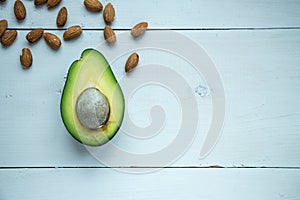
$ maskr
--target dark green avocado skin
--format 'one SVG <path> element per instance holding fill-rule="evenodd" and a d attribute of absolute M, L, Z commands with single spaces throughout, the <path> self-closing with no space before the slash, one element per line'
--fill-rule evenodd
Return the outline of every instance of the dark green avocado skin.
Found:
<path fill-rule="evenodd" d="M 83 51 L 80 59 L 73 62 L 68 71 L 67 77 L 62 94 L 60 107 L 61 115 L 64 124 L 69 133 L 80 143 L 91 146 L 99 146 L 104 144 L 114 137 L 121 125 L 123 119 L 125 106 L 124 95 L 105 57 L 99 52 L 93 49 L 87 49 Z M 107 98 L 110 108 L 110 112 L 107 123 L 99 129 L 89 129 L 83 126 L 79 121 L 75 110 L 77 99 L 83 90 L 89 87 L 94 87 L 100 90 Z"/>

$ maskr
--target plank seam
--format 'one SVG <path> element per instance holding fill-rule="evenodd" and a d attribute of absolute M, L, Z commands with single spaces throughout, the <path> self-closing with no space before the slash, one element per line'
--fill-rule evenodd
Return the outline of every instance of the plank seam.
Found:
<path fill-rule="evenodd" d="M 157 169 L 284 169 L 289 170 L 289 169 L 293 170 L 295 169 L 300 170 L 300 167 L 231 167 L 213 166 L 201 166 L 199 167 L 195 166 L 169 167 L 138 167 L 134 166 L 130 167 L 108 167 L 102 166 L 104 167 L 88 166 L 81 166 L 77 167 L 67 166 L 56 167 L 50 166 L 39 166 L 35 167 L 29 166 L 22 166 L 18 167 L 0 167 L 0 170 L 15 169 L 111 169 L 148 169 L 148 168 L 152 169 L 156 168 Z"/>
<path fill-rule="evenodd" d="M 252 27 L 248 27 L 250 28 L 180 28 L 160 29 L 152 29 L 150 28 L 146 30 L 151 31 L 161 31 L 165 30 L 184 31 L 240 31 L 259 30 L 299 30 L 300 28 L 300 27 L 262 27 L 258 28 Z M 35 27 L 31 28 L 17 28 L 11 27 L 13 28 L 7 28 L 7 30 L 30 31 L 36 28 Z M 101 28 L 82 28 L 82 30 L 87 31 L 102 31 L 105 29 Z M 44 28 L 44 30 L 49 31 L 64 31 L 68 28 L 63 28 L 59 29 L 55 28 Z M 132 29 L 126 28 L 124 29 L 120 28 L 116 28 L 113 30 L 118 31 L 129 31 Z"/>

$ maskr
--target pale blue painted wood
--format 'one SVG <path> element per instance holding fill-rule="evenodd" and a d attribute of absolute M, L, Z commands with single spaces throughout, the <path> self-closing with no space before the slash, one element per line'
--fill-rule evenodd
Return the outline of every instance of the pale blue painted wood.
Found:
<path fill-rule="evenodd" d="M 199 28 L 253 28 L 286 27 L 300 27 L 300 2 L 297 0 L 281 0 L 275 1 L 247 0 L 241 1 L 237 0 L 225 1 L 215 0 L 211 1 L 203 0 L 175 1 L 171 0 L 131 1 L 123 1 L 111 0 L 116 10 L 116 19 L 112 26 L 115 28 L 130 28 L 139 21 L 148 21 L 150 28 L 168 29 L 171 28 L 179 29 L 186 28 L 190 29 Z M 49 11 L 45 6 L 35 8 L 33 1 L 23 1 L 27 9 L 27 17 L 23 23 L 18 23 L 15 18 L 13 11 L 13 5 L 14 1 L 6 1 L 6 3 L 0 5 L 0 19 L 4 18 L 8 19 L 11 28 L 31 28 L 35 27 L 52 28 L 57 28 L 55 21 L 59 8 L 63 6 L 67 7 L 69 14 L 68 22 L 66 26 L 77 24 L 82 25 L 84 28 L 103 29 L 104 25 L 102 17 L 102 13 L 95 13 L 87 12 L 83 4 L 83 0 L 79 0 L 73 1 L 63 0 L 60 6 Z M 102 1 L 103 5 L 107 5 L 108 1 Z"/>
<path fill-rule="evenodd" d="M 207 166 L 211 165 L 234 166 L 257 166 L 296 167 L 300 165 L 299 126 L 299 84 L 300 43 L 299 30 L 270 30 L 265 31 L 182 31 L 181 33 L 191 38 L 205 48 L 208 54 L 216 64 L 223 80 L 227 99 L 226 118 L 223 135 L 213 151 L 207 158 L 200 160 L 198 155 L 210 121 L 211 104 L 209 96 L 202 98 L 198 98 L 199 105 L 203 113 L 199 129 L 198 135 L 190 148 L 173 166 Z M 64 77 L 70 64 L 79 57 L 82 50 L 88 47 L 95 47 L 103 41 L 102 31 L 85 31 L 81 37 L 74 41 L 63 42 L 61 49 L 54 51 L 46 45 L 44 39 L 33 45 L 28 45 L 24 38 L 28 31 L 19 31 L 18 39 L 12 46 L 6 49 L 0 48 L 0 53 L 2 61 L 0 79 L 0 127 L 1 133 L 0 138 L 0 166 L 101 166 L 90 154 L 67 133 L 62 123 L 59 110 L 61 91 L 64 81 Z M 121 133 L 112 141 L 129 150 L 147 152 L 156 151 L 165 146 L 172 139 L 174 131 L 170 131 L 156 139 L 145 143 L 139 140 L 130 140 Z M 144 113 L 154 100 L 142 92 L 136 102 L 136 107 L 131 107 L 132 117 L 142 124 L 149 124 L 149 115 Z M 147 51 L 141 51 L 141 65 L 153 60 L 180 70 L 180 62 L 174 60 L 170 63 L 168 56 L 160 57 L 155 52 Z M 19 56 L 22 47 L 31 47 L 34 59 L 32 68 L 26 72 L 20 67 Z M 123 68 L 127 55 L 124 55 L 111 66 L 119 79 L 124 73 Z M 198 84 L 189 66 L 182 65 L 186 79 L 191 81 L 192 86 Z M 117 50 L 120 40 L 114 48 L 102 48 L 106 52 Z M 142 40 L 146 40 L 151 33 L 149 31 Z M 54 31 L 57 35 L 62 36 L 62 31 Z"/>
<path fill-rule="evenodd" d="M 187 199 L 196 200 L 200 199 L 221 200 L 225 199 L 262 200 L 294 200 L 299 199 L 300 177 L 299 170 L 269 169 L 165 169 L 159 172 L 139 175 L 117 172 L 111 169 L 25 169 L 17 170 L 0 170 L 0 196 L 1 200 L 19 199 L 28 200 L 49 200 L 72 199 L 76 200 L 87 199 L 143 199 L 147 200 L 158 199 Z"/>
<path fill-rule="evenodd" d="M 166 1 L 112 1 L 116 9 L 117 16 L 112 28 L 129 29 L 139 21 L 148 21 L 151 29 L 252 28 L 296 28 L 292 30 L 234 31 L 180 31 L 203 47 L 216 65 L 223 79 L 227 101 L 227 112 L 223 135 L 210 155 L 204 159 L 199 160 L 199 152 L 209 124 L 211 108 L 210 95 L 197 99 L 203 115 L 198 134 L 190 148 L 181 158 L 171 165 L 188 168 L 171 168 L 153 173 L 138 175 L 117 172 L 111 169 L 67 168 L 53 169 L 21 168 L 39 166 L 62 167 L 66 166 L 79 167 L 103 166 L 88 153 L 84 147 L 72 139 L 66 131 L 60 118 L 59 107 L 60 97 L 66 71 L 73 60 L 77 59 L 83 49 L 96 46 L 103 42 L 102 31 L 104 25 L 102 14 L 87 12 L 81 1 L 71 1 L 63 0 L 61 6 L 66 6 L 70 14 L 66 27 L 77 23 L 86 29 L 100 29 L 93 31 L 85 31 L 81 37 L 74 41 L 64 43 L 59 51 L 52 51 L 43 40 L 34 45 L 29 45 L 25 40 L 26 31 L 20 31 L 16 42 L 9 48 L 0 48 L 0 168 L 0 199 L 121 199 L 273 199 L 299 199 L 299 172 L 300 160 L 299 129 L 300 97 L 298 93 L 300 78 L 300 35 L 298 29 L 300 25 L 300 2 L 296 0 L 282 1 L 262 1 L 256 0 L 236 1 L 201 1 L 193 0 L 184 2 Z M 55 20 L 59 7 L 48 11 L 45 6 L 35 8 L 32 1 L 24 1 L 27 11 L 27 19 L 19 24 L 13 14 L 13 1 L 0 2 L 0 19 L 8 19 L 10 29 L 28 29 L 40 27 L 48 29 L 56 29 Z M 156 150 L 161 147 L 172 138 L 172 130 L 168 133 L 147 143 L 128 139 L 119 134 L 113 141 L 128 149 L 146 152 Z M 159 63 L 170 64 L 182 72 L 193 87 L 197 78 L 186 64 L 167 56 L 160 58 L 156 52 L 140 51 L 141 65 L 159 58 Z M 146 92 L 141 91 L 132 102 L 145 102 L 135 107 L 131 107 L 131 114 L 135 121 L 144 124 L 149 123 L 149 116 L 143 116 L 153 101 Z M 19 61 L 19 55 L 23 47 L 30 47 L 33 53 L 34 61 L 32 68 L 27 71 L 22 70 Z M 210 166 L 219 165 L 227 167 L 263 166 L 270 167 L 297 167 L 293 169 L 236 169 L 216 169 L 190 168 L 190 166 Z M 124 55 L 111 66 L 118 77 L 122 77 L 124 64 L 127 55 Z M 62 38 L 63 31 L 52 31 Z M 6 169 L 2 167 L 22 167 L 19 169 Z M 118 41 L 116 48 L 123 42 Z M 104 6 L 108 1 L 103 2 Z"/>

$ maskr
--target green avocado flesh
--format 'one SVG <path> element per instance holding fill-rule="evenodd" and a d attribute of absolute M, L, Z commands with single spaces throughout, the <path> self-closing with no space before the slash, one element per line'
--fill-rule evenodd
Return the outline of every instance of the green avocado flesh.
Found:
<path fill-rule="evenodd" d="M 93 49 L 87 49 L 83 51 L 80 60 L 74 61 L 69 69 L 61 100 L 61 115 L 65 126 L 71 135 L 78 141 L 84 144 L 92 146 L 98 146 L 107 142 L 116 134 L 120 127 L 124 116 L 124 97 L 121 89 L 108 63 L 103 55 L 99 52 Z M 78 97 L 88 88 L 95 88 L 101 92 L 106 97 L 109 107 L 109 112 L 105 124 L 98 128 L 94 129 L 88 128 L 81 123 L 77 115 L 76 108 Z"/>

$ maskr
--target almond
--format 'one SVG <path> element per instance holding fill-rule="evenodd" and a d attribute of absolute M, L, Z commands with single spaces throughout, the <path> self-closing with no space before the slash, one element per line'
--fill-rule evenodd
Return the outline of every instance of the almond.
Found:
<path fill-rule="evenodd" d="M 141 22 L 137 24 L 132 28 L 131 33 L 131 35 L 134 37 L 138 37 L 144 34 L 148 26 L 148 23 L 146 22 Z"/>
<path fill-rule="evenodd" d="M 44 4 L 47 3 L 47 0 L 34 0 L 34 2 L 35 6 L 39 6 Z"/>
<path fill-rule="evenodd" d="M 32 63 L 32 56 L 31 52 L 29 48 L 23 48 L 22 50 L 22 54 L 20 56 L 20 61 L 24 69 L 27 69 L 31 67 Z"/>
<path fill-rule="evenodd" d="M 63 36 L 64 40 L 70 40 L 80 36 L 82 34 L 82 30 L 80 26 L 73 26 L 69 27 L 64 33 Z"/>
<path fill-rule="evenodd" d="M 67 20 L 67 17 L 68 13 L 66 7 L 62 7 L 58 13 L 56 21 L 57 26 L 59 27 L 63 27 L 65 24 Z"/>
<path fill-rule="evenodd" d="M 61 42 L 59 38 L 59 36 L 58 38 L 55 34 L 49 33 L 44 33 L 44 38 L 48 45 L 54 49 L 55 49 L 55 50 L 60 48 L 61 44 Z"/>
<path fill-rule="evenodd" d="M 115 15 L 115 11 L 113 5 L 110 3 L 108 3 L 105 7 L 104 9 L 103 16 L 104 19 L 107 24 L 111 24 L 114 20 Z"/>
<path fill-rule="evenodd" d="M 5 2 L 7 0 L 0 0 L 0 2 Z"/>
<path fill-rule="evenodd" d="M 104 38 L 108 43 L 112 43 L 111 44 L 116 42 L 116 37 L 115 33 L 111 27 L 107 25 L 106 25 L 104 29 Z"/>
<path fill-rule="evenodd" d="M 7 20 L 0 20 L 0 39 L 1 37 L 5 32 L 7 28 L 8 24 Z"/>
<path fill-rule="evenodd" d="M 37 29 L 35 29 L 31 31 L 26 35 L 26 39 L 27 39 L 29 43 L 34 43 L 41 39 L 42 35 L 43 37 L 44 30 L 41 28 Z"/>
<path fill-rule="evenodd" d="M 48 9 L 53 8 L 60 4 L 61 0 L 48 0 L 47 3 L 47 5 Z"/>
<path fill-rule="evenodd" d="M 84 4 L 87 9 L 94 12 L 100 12 L 103 8 L 103 6 L 99 0 L 84 0 Z"/>
<path fill-rule="evenodd" d="M 18 0 L 16 0 L 14 6 L 14 12 L 15 16 L 17 19 L 18 20 L 24 20 L 26 16 L 26 9 L 22 1 Z"/>
<path fill-rule="evenodd" d="M 1 42 L 4 47 L 7 47 L 11 45 L 15 40 L 17 36 L 17 31 L 15 30 L 11 30 L 9 31 L 4 33 L 1 39 Z"/>
<path fill-rule="evenodd" d="M 134 54 L 131 54 L 127 60 L 127 61 L 125 65 L 125 72 L 127 73 L 133 70 L 137 65 L 139 61 L 139 55 L 136 53 L 132 53 Z"/>

